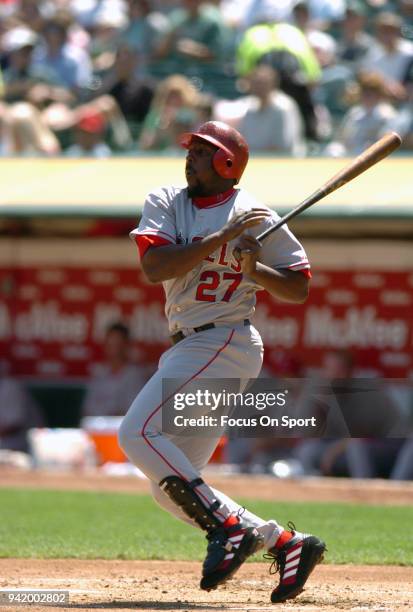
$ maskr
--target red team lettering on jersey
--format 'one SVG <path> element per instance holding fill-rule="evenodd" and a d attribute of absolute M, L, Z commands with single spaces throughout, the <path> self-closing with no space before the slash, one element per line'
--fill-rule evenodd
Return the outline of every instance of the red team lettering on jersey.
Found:
<path fill-rule="evenodd" d="M 262 288 L 241 272 L 241 267 L 233 254 L 237 240 L 225 244 L 184 276 L 163 282 L 166 298 L 165 310 L 171 333 L 180 329 L 197 327 L 211 322 L 222 322 L 229 323 L 249 318 L 253 315 L 256 300 L 255 293 Z M 141 221 L 138 228 L 131 232 L 131 238 L 136 239 L 141 258 L 149 247 L 171 244 L 189 244 L 219 230 L 238 212 L 261 206 L 253 197 L 242 189 L 232 189 L 225 193 L 211 198 L 197 198 L 193 200 L 188 197 L 186 188 L 166 187 L 151 193 L 146 200 Z M 287 226 L 283 226 L 280 230 L 270 235 L 261 249 L 260 262 L 275 268 L 286 268 L 310 274 L 310 266 L 303 247 L 289 230 Z M 255 237 L 280 218 L 273 210 L 271 217 L 258 226 L 248 231 Z"/>

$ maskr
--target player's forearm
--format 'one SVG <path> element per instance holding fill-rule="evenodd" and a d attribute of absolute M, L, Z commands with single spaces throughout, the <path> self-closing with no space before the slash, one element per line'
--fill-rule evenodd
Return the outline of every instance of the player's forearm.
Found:
<path fill-rule="evenodd" d="M 190 271 L 218 248 L 225 242 L 225 238 L 221 232 L 217 232 L 200 240 L 184 246 L 178 245 L 171 245 L 158 247 L 149 249 L 145 254 L 141 262 L 142 268 L 145 275 L 149 282 L 156 283 L 183 276 Z"/>
<path fill-rule="evenodd" d="M 296 303 L 304 303 L 308 297 L 309 289 L 309 281 L 302 273 L 296 272 L 286 269 L 275 270 L 261 263 L 257 262 L 255 271 L 248 274 L 250 278 L 260 285 L 273 296 L 281 300 Z"/>

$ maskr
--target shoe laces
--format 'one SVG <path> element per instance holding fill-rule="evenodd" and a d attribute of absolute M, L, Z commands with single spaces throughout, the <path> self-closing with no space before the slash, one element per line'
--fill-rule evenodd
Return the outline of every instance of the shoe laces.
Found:
<path fill-rule="evenodd" d="M 278 573 L 282 574 L 285 565 L 285 561 L 286 553 L 282 548 L 278 549 L 274 547 L 262 555 L 265 560 L 271 560 L 272 562 L 269 568 L 270 575 L 274 575 Z M 288 529 L 292 532 L 295 532 L 296 530 L 295 524 L 290 521 L 287 524 Z"/>
<path fill-rule="evenodd" d="M 281 573 L 281 564 L 279 556 L 279 551 L 278 551 L 274 553 L 268 552 L 263 554 L 264 559 L 272 561 L 272 562 L 269 568 L 269 573 L 270 575 L 274 575 L 278 573 Z"/>

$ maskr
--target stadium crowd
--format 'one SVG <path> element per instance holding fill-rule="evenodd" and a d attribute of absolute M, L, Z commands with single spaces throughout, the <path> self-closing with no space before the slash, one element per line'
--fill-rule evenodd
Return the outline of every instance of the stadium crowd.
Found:
<path fill-rule="evenodd" d="M 227 121 L 245 134 L 253 151 L 284 155 L 355 155 L 389 129 L 396 129 L 404 138 L 404 149 L 413 149 L 413 0 L 220 0 L 205 2 L 189 0 L 0 0 L 0 155 L 54 155 L 106 157 L 114 153 L 169 152 L 177 148 L 178 134 L 210 118 Z"/>

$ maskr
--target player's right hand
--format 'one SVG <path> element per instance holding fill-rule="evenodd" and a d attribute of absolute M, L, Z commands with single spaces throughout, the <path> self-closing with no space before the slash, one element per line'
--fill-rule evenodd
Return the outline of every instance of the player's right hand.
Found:
<path fill-rule="evenodd" d="M 238 213 L 226 223 L 219 233 L 224 242 L 228 242 L 243 234 L 248 228 L 258 225 L 263 221 L 269 217 L 271 217 L 271 213 L 268 209 L 262 208 L 255 208 L 248 211 L 243 211 Z"/>

